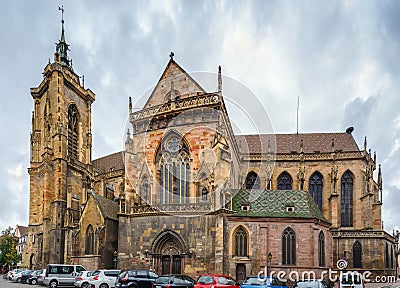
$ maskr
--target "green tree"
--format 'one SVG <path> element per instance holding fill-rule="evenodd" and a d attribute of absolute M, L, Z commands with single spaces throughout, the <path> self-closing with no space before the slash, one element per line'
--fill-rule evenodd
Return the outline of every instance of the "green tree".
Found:
<path fill-rule="evenodd" d="M 10 266 L 14 264 L 14 265 L 20 261 L 21 257 L 17 252 L 16 249 L 16 239 L 14 236 L 13 230 L 10 226 L 7 229 L 1 232 L 0 241 L 0 265 L 7 264 Z"/>

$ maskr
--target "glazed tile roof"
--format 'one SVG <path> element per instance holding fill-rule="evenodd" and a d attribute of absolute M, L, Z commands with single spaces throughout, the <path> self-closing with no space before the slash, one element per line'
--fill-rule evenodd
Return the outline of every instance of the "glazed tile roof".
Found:
<path fill-rule="evenodd" d="M 123 151 L 121 151 L 93 160 L 92 162 L 94 170 L 99 173 L 104 173 L 108 172 L 112 170 L 123 170 L 124 166 Z"/>
<path fill-rule="evenodd" d="M 119 212 L 119 208 L 118 203 L 104 197 L 98 194 L 92 192 L 93 197 L 99 208 L 104 218 L 113 220 L 118 221 L 118 218 L 117 213 Z"/>
<path fill-rule="evenodd" d="M 304 153 L 313 153 L 317 152 L 322 153 L 330 153 L 332 150 L 332 142 L 334 142 L 334 150 L 340 150 L 344 152 L 349 152 L 360 151 L 351 133 L 339 132 L 337 133 L 315 133 L 293 134 L 271 134 L 249 135 L 235 135 L 236 140 L 240 150 L 243 153 L 257 154 L 258 153 L 268 153 L 268 143 L 270 143 L 271 151 L 275 151 L 275 144 L 276 146 L 276 154 L 283 154 L 296 152 L 300 152 L 300 146 L 303 141 L 303 149 Z"/>
<path fill-rule="evenodd" d="M 329 223 L 322 214 L 313 199 L 307 191 L 293 190 L 233 190 L 234 196 L 232 200 L 232 210 L 236 212 L 231 216 L 252 217 L 293 218 L 299 218 L 318 219 L 327 223 Z M 250 209 L 247 211 L 243 211 L 242 206 L 244 205 L 250 205 Z M 293 213 L 288 211 L 287 207 L 294 207 Z"/>

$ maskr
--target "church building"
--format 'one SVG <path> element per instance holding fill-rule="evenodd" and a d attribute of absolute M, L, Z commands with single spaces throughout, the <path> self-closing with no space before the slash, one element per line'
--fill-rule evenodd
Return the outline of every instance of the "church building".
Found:
<path fill-rule="evenodd" d="M 394 237 L 383 230 L 381 213 L 382 201 L 382 168 L 376 164 L 376 155 L 367 148 L 366 139 L 362 149 L 357 144 L 350 128 L 343 132 L 280 134 L 239 135 L 234 133 L 224 100 L 221 67 L 216 76 L 217 91 L 207 91 L 175 61 L 173 52 L 154 89 L 141 110 L 133 112 L 131 98 L 128 105 L 130 124 L 122 151 L 92 160 L 92 125 L 91 108 L 96 96 L 72 68 L 62 20 L 62 32 L 52 62 L 45 66 L 41 83 L 30 91 L 33 99 L 30 166 L 28 170 L 30 178 L 29 235 L 22 261 L 29 269 L 40 269 L 51 263 L 80 264 L 91 270 L 100 268 L 151 269 L 159 274 L 182 273 L 194 276 L 204 273 L 225 273 L 242 280 L 249 275 L 256 275 L 260 270 L 293 272 L 314 271 L 317 275 L 331 268 L 336 269 L 337 260 L 345 259 L 350 270 L 369 271 L 376 275 L 395 275 Z"/>

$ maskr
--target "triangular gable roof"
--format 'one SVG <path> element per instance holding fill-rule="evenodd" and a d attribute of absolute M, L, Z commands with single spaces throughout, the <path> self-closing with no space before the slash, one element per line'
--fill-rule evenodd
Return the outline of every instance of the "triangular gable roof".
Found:
<path fill-rule="evenodd" d="M 92 194 L 91 194 L 96 203 L 100 210 L 104 219 L 110 219 L 116 221 L 118 221 L 118 217 L 117 215 L 119 211 L 119 208 L 118 203 L 113 201 L 93 192 Z"/>
<path fill-rule="evenodd" d="M 235 195 L 232 200 L 232 210 L 236 212 L 231 216 L 254 217 L 288 218 L 316 219 L 328 223 L 329 222 L 322 214 L 309 192 L 300 190 L 232 190 L 233 194 Z M 242 205 L 250 205 L 250 209 L 246 210 L 242 210 Z M 290 212 L 286 209 L 289 206 L 294 207 L 294 211 Z"/>
<path fill-rule="evenodd" d="M 183 68 L 172 59 L 171 58 L 166 67 L 159 80 L 146 103 L 143 109 L 145 109 L 154 106 L 161 105 L 167 102 L 166 96 L 171 92 L 171 80 L 173 80 L 173 85 L 174 91 L 178 92 L 180 98 L 184 98 L 189 97 L 202 93 L 200 94 L 207 93 Z"/>
<path fill-rule="evenodd" d="M 295 152 L 299 153 L 301 144 L 302 142 L 304 153 L 328 153 L 332 152 L 332 141 L 334 144 L 333 150 L 340 150 L 343 152 L 351 152 L 360 151 L 351 133 L 338 132 L 336 133 L 313 133 L 291 134 L 271 134 L 249 135 L 235 135 L 239 148 L 242 153 L 257 154 L 262 152 L 266 154 L 268 142 L 270 142 L 272 153 L 275 149 L 276 144 L 276 154 L 289 154 Z"/>

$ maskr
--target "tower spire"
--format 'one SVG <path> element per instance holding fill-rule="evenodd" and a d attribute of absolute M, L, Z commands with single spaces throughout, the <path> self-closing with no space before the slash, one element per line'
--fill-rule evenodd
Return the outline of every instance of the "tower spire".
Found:
<path fill-rule="evenodd" d="M 61 65 L 66 66 L 71 68 L 71 63 L 69 59 L 68 58 L 68 52 L 69 48 L 67 47 L 70 46 L 66 43 L 64 25 L 64 17 L 63 19 L 64 9 L 62 5 L 60 8 L 59 6 L 59 12 L 60 10 L 62 14 L 62 18 L 61 21 L 62 25 L 61 38 L 56 46 L 56 53 L 59 53 L 59 57 L 56 57 L 56 61 L 61 64 Z"/>
<path fill-rule="evenodd" d="M 218 91 L 217 91 L 221 96 L 222 92 L 222 79 L 221 66 L 218 66 Z"/>

